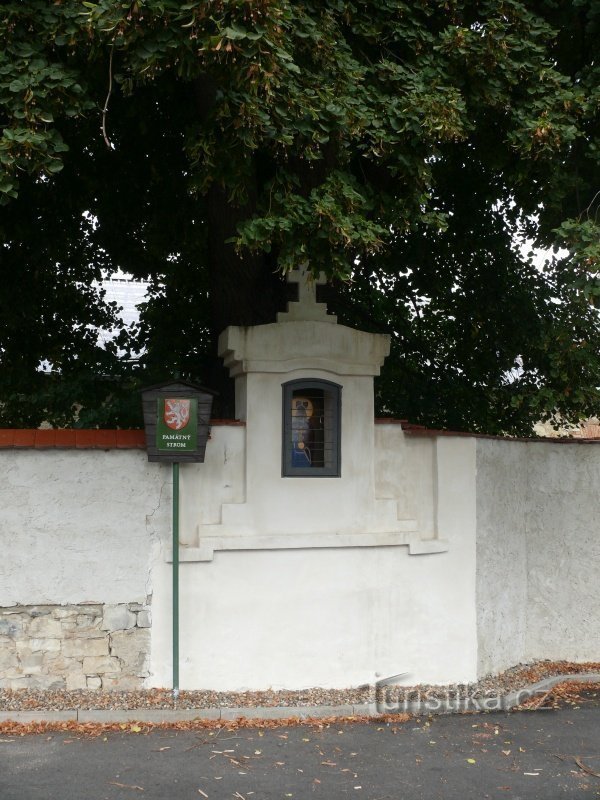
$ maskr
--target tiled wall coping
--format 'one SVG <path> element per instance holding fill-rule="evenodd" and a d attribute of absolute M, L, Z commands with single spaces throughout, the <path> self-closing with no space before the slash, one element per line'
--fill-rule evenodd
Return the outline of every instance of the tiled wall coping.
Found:
<path fill-rule="evenodd" d="M 144 430 L 111 430 L 89 429 L 0 429 L 0 449 L 20 448 L 47 449 L 146 449 Z M 210 424 L 214 427 L 223 425 L 230 426 L 245 426 L 244 421 L 214 419 Z"/>
<path fill-rule="evenodd" d="M 144 430 L 56 429 L 0 429 L 0 449 L 102 449 L 146 449 Z M 547 442 L 558 444 L 587 444 L 600 442 L 598 438 L 572 437 L 574 438 L 512 437 L 476 433 L 429 429 L 424 426 L 410 424 L 405 420 L 389 418 L 375 418 L 374 423 L 380 425 L 388 424 L 401 425 L 404 432 L 410 435 L 434 437 L 439 436 L 458 436 L 534 443 Z M 224 419 L 214 419 L 210 422 L 211 427 L 224 426 L 245 426 L 245 421 Z"/>
<path fill-rule="evenodd" d="M 407 420 L 391 418 L 374 418 L 375 425 L 401 425 L 404 433 L 411 436 L 424 437 L 466 437 L 482 439 L 490 439 L 514 442 L 533 443 L 572 444 L 592 444 L 600 442 L 600 438 L 579 436 L 580 437 L 516 437 L 465 431 L 457 431 L 427 428 L 426 426 L 409 423 Z"/>

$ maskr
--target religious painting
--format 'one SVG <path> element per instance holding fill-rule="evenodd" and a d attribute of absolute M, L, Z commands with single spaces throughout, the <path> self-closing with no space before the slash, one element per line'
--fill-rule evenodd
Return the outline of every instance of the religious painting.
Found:
<path fill-rule="evenodd" d="M 297 381 L 284 385 L 284 475 L 325 476 L 336 476 L 339 472 L 340 387 L 325 381 Z"/>

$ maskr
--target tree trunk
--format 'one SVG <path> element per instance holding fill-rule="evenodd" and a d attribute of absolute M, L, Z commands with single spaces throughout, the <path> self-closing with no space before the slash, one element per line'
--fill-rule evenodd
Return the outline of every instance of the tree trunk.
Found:
<path fill-rule="evenodd" d="M 267 254 L 259 253 L 238 255 L 233 244 L 226 241 L 236 235 L 238 223 L 249 216 L 252 210 L 252 201 L 245 207 L 236 207 L 229 202 L 226 193 L 219 187 L 212 187 L 208 199 L 208 226 L 209 286 L 211 301 L 211 335 L 215 360 L 211 375 L 211 386 L 221 393 L 214 406 L 221 416 L 234 417 L 234 401 L 233 382 L 229 378 L 217 353 L 218 336 L 228 325 L 247 326 L 275 322 L 277 312 L 285 308 L 286 296 L 286 285 L 281 274 L 277 270 L 275 260 Z"/>

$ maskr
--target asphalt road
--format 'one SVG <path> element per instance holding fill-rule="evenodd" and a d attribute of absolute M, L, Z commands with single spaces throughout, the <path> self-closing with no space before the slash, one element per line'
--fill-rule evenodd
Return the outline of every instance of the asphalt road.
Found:
<path fill-rule="evenodd" d="M 486 798 L 516 800 L 600 797 L 600 706 L 584 703 L 578 708 L 506 714 L 446 716 L 413 720 L 403 724 L 351 723 L 320 729 L 308 726 L 259 730 L 255 729 L 134 732 L 112 733 L 96 738 L 69 736 L 64 733 L 17 737 L 0 735 L 0 800 L 200 800 L 275 800 L 319 798 L 330 800 L 353 797 L 357 800 L 462 800 Z"/>

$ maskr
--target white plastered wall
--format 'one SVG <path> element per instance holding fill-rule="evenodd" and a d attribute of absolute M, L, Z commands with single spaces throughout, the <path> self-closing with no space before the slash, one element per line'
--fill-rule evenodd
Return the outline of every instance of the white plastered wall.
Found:
<path fill-rule="evenodd" d="M 169 526 L 170 503 L 170 476 L 167 466 L 148 464 L 145 452 L 130 450 L 96 451 L 92 450 L 0 450 L 0 606 L 43 604 L 144 602 L 152 592 L 150 568 L 152 548 L 159 549 L 162 532 Z"/>
<path fill-rule="evenodd" d="M 478 440 L 477 446 L 477 598 L 479 651 L 478 666 L 480 674 L 494 673 L 519 663 L 524 656 L 527 624 L 527 583 L 526 526 L 527 506 L 525 486 L 527 480 L 526 465 L 523 460 L 524 450 L 518 444 L 495 440 Z"/>
<path fill-rule="evenodd" d="M 188 463 L 180 465 L 180 543 L 184 548 L 197 546 L 201 529 L 205 526 L 221 525 L 222 521 L 222 509 L 224 505 L 243 504 L 246 499 L 246 429 L 244 425 L 225 425 L 212 425 L 204 463 Z"/>
<path fill-rule="evenodd" d="M 290 303 L 291 310 L 281 315 L 277 323 L 246 328 L 232 327 L 223 332 L 219 341 L 219 351 L 236 382 L 236 414 L 246 422 L 246 457 L 244 502 L 223 503 L 219 530 L 201 530 L 200 536 L 264 537 L 309 534 L 349 535 L 401 531 L 393 504 L 376 501 L 374 481 L 373 381 L 389 349 L 389 337 L 357 331 L 337 324 L 319 304 Z M 282 387 L 287 382 L 302 379 L 331 381 L 341 387 L 341 475 L 334 478 L 282 477 Z M 321 319 L 295 319 L 301 312 Z"/>
<path fill-rule="evenodd" d="M 411 557 L 407 547 L 350 547 L 216 552 L 213 561 L 181 563 L 180 687 L 232 690 L 318 686 L 345 687 L 375 680 L 375 676 L 406 672 L 405 682 L 447 683 L 473 680 L 476 674 L 475 579 L 475 442 L 471 439 L 449 437 L 435 442 L 436 471 L 444 485 L 436 493 L 436 519 L 440 535 L 449 542 L 447 552 Z M 170 678 L 171 566 L 162 559 L 155 560 L 153 571 L 154 603 L 153 612 L 152 685 L 168 685 Z M 431 502 L 431 482 L 413 482 L 415 508 Z M 425 464 L 431 457 L 431 439 L 408 444 Z M 313 514 L 330 515 L 330 503 L 312 494 Z M 399 450 L 398 457 L 407 470 L 397 472 L 398 480 L 405 480 L 412 465 Z M 205 479 L 218 491 L 208 471 Z M 209 441 L 207 456 L 214 443 Z"/>
<path fill-rule="evenodd" d="M 600 512 L 596 499 L 600 476 L 600 446 L 404 435 L 398 425 L 375 426 L 375 495 L 397 503 L 400 513 L 417 518 L 419 534 L 447 541 L 447 551 L 411 557 L 408 546 L 336 547 L 215 552 L 214 561 L 181 563 L 181 675 L 183 688 L 248 688 L 356 685 L 382 675 L 408 672 L 407 682 L 446 683 L 463 681 L 525 661 L 547 658 L 579 661 L 600 659 Z M 142 602 L 152 593 L 152 672 L 148 685 L 169 686 L 171 677 L 171 467 L 147 462 L 145 453 L 133 450 L 24 450 L 0 450 L 0 606 L 96 602 L 108 604 Z M 215 524 L 222 504 L 245 500 L 245 427 L 214 426 L 205 464 L 182 466 L 181 553 L 198 535 L 198 523 Z"/>
<path fill-rule="evenodd" d="M 397 515 L 399 519 L 413 519 L 419 536 L 425 539 L 440 538 L 437 523 L 437 479 L 438 439 L 434 437 L 416 437 L 405 434 L 400 424 L 375 424 L 375 476 L 376 494 L 378 498 L 393 500 L 397 505 Z"/>
<path fill-rule="evenodd" d="M 373 472 L 373 379 L 342 376 L 319 370 L 295 370 L 283 376 L 266 372 L 247 375 L 248 396 L 261 399 L 260 403 L 249 403 L 247 414 L 247 505 L 243 508 L 226 508 L 224 519 L 254 532 L 291 534 L 323 531 L 354 532 L 370 531 L 375 523 Z M 282 383 L 302 378 L 321 379 L 335 382 L 342 387 L 342 461 L 340 478 L 300 478 L 282 477 Z M 364 425 L 365 418 L 372 424 Z"/>
<path fill-rule="evenodd" d="M 600 448 L 597 444 L 505 441 L 479 439 L 477 444 L 477 604 L 479 638 L 479 674 L 497 672 L 516 663 L 541 659 L 600 660 L 600 507 L 596 499 L 600 480 Z"/>
<path fill-rule="evenodd" d="M 472 680 L 476 671 L 475 585 L 475 446 L 472 440 L 453 438 L 408 443 L 399 425 L 373 426 L 373 380 L 389 348 L 388 337 L 352 330 L 327 319 L 296 319 L 301 312 L 323 316 L 324 309 L 309 305 L 284 314 L 277 323 L 249 328 L 228 328 L 220 337 L 220 352 L 236 381 L 236 409 L 247 428 L 227 432 L 236 467 L 229 469 L 232 486 L 225 482 L 226 467 L 219 433 L 208 443 L 206 464 L 186 472 L 184 505 L 189 505 L 181 550 L 181 688 L 246 689 L 352 686 L 374 680 L 376 675 L 407 673 L 406 682 L 446 682 Z M 285 382 L 302 379 L 333 381 L 341 387 L 341 475 L 337 477 L 282 477 L 282 388 Z M 162 686 L 170 680 L 170 564 L 159 558 L 154 562 L 153 681 Z"/>

